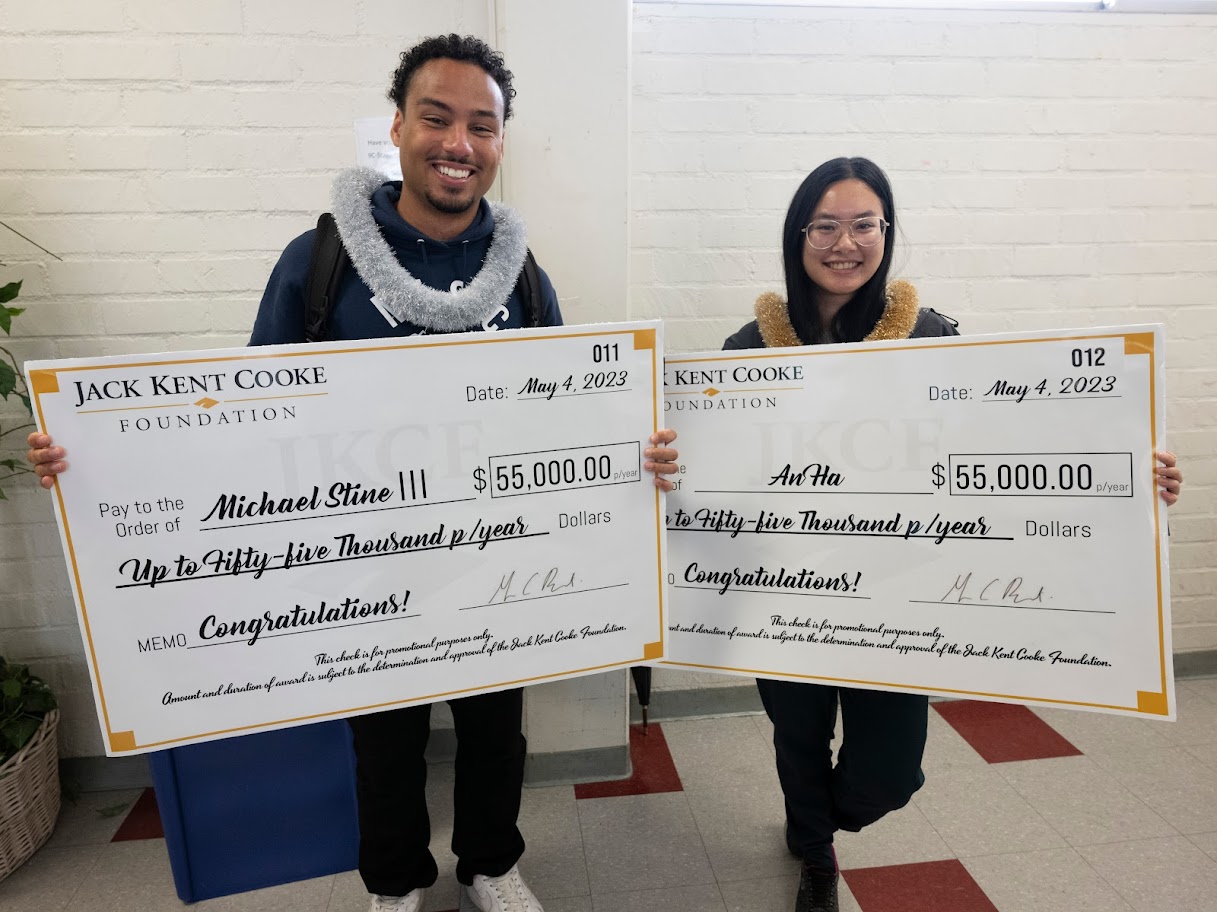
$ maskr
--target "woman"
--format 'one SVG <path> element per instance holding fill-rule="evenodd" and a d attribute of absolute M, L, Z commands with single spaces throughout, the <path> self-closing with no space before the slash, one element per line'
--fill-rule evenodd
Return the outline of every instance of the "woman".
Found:
<path fill-rule="evenodd" d="M 836 829 L 856 831 L 905 805 L 925 780 L 920 767 L 927 731 L 928 698 L 922 695 L 757 679 L 762 702 L 773 723 L 777 768 L 785 799 L 787 846 L 803 862 L 795 912 L 837 912 L 838 871 L 832 844 Z M 880 168 L 865 158 L 838 158 L 820 165 L 802 182 L 788 209 L 783 236 L 786 300 L 767 292 L 756 301 L 756 318 L 725 341 L 725 350 L 958 335 L 955 322 L 919 305 L 915 288 L 906 281 L 888 282 L 896 217 L 890 182 Z M 1183 477 L 1172 454 L 1160 453 L 1159 482 L 1167 505 L 1176 501 Z M 844 737 L 834 767 L 830 746 L 839 704 Z"/>

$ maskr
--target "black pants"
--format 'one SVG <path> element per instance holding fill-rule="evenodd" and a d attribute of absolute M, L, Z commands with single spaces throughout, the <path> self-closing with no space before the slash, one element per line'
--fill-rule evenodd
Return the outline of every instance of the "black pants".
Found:
<path fill-rule="evenodd" d="M 836 829 L 857 831 L 906 804 L 925 781 L 920 766 L 927 734 L 928 697 L 920 695 L 844 688 L 762 679 L 756 680 L 764 706 L 775 727 L 774 735 L 777 769 L 784 794 L 790 847 L 797 854 L 816 866 L 833 867 L 832 842 Z M 844 734 L 834 769 L 830 747 L 839 701 Z"/>
<path fill-rule="evenodd" d="M 434 883 L 439 872 L 429 848 L 430 826 L 425 796 L 427 768 L 424 753 L 429 735 L 430 704 L 351 718 L 356 758 L 360 838 L 359 871 L 369 893 L 398 896 Z M 521 857 L 525 844 L 516 824 L 520 803 L 526 745 L 521 729 L 522 690 L 517 689 L 450 700 L 458 746 L 455 767 L 453 852 L 458 857 L 457 878 L 466 885 L 478 874 L 497 876 L 506 873 Z"/>

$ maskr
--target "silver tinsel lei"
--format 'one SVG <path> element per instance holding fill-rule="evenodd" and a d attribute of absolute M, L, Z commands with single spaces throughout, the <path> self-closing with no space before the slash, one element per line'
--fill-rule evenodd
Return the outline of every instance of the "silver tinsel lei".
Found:
<path fill-rule="evenodd" d="M 500 203 L 489 202 L 495 221 L 494 234 L 482 268 L 468 285 L 456 291 L 441 291 L 423 284 L 401 265 L 381 233 L 372 214 L 370 198 L 386 179 L 384 175 L 366 168 L 344 170 L 335 177 L 332 188 L 332 210 L 341 237 L 357 273 L 375 295 L 378 302 L 398 319 L 438 332 L 453 332 L 481 326 L 495 314 L 511 295 L 522 267 L 526 251 L 526 240 L 523 220 L 514 210 Z"/>

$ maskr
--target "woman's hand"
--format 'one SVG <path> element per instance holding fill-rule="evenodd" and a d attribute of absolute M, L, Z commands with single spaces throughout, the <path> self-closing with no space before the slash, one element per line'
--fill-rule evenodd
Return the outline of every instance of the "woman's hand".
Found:
<path fill-rule="evenodd" d="M 34 432 L 28 435 L 27 443 L 30 448 L 26 455 L 27 461 L 33 465 L 35 474 L 39 477 L 39 484 L 45 489 L 51 489 L 55 483 L 55 476 L 68 468 L 68 464 L 65 460 L 66 452 L 63 447 L 54 446 L 52 438 L 45 434 Z"/>
<path fill-rule="evenodd" d="M 644 450 L 644 455 L 648 461 L 644 462 L 644 468 L 655 474 L 655 485 L 665 492 L 673 490 L 674 484 L 662 475 L 676 473 L 679 468 L 676 463 L 678 453 L 676 449 L 667 445 L 675 441 L 677 435 L 674 430 L 665 428 L 658 431 L 650 437 L 650 441 L 653 446 Z"/>
<path fill-rule="evenodd" d="M 1182 471 L 1177 466 L 1177 459 L 1174 453 L 1166 451 L 1159 451 L 1154 454 L 1157 460 L 1161 465 L 1157 467 L 1156 472 L 1158 483 L 1162 499 L 1169 507 L 1178 501 L 1183 481 Z"/>

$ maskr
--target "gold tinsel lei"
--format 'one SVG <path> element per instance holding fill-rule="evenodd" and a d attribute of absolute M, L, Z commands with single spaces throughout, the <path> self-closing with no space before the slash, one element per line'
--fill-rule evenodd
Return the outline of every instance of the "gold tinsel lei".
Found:
<path fill-rule="evenodd" d="M 862 341 L 877 341 L 905 339 L 909 337 L 916 323 L 919 307 L 917 291 L 912 284 L 904 280 L 897 280 L 888 284 L 885 294 L 886 304 L 883 314 L 873 330 Z M 766 347 L 791 347 L 803 344 L 794 329 L 790 320 L 786 301 L 774 292 L 766 292 L 759 296 L 755 305 L 755 313 L 760 331 Z"/>

